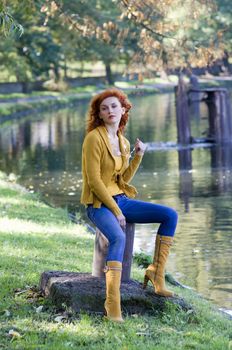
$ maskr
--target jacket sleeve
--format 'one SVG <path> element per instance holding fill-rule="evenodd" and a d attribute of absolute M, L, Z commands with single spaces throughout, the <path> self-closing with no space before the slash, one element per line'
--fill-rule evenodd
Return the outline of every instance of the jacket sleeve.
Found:
<path fill-rule="evenodd" d="M 143 155 L 139 155 L 135 154 L 134 158 L 130 161 L 129 165 L 124 172 L 122 176 L 124 181 L 127 183 L 129 183 L 133 178 L 138 169 L 143 157 Z M 130 144 L 128 140 L 126 140 L 127 142 L 127 146 L 128 150 L 127 151 L 129 155 L 130 153 Z"/>
<path fill-rule="evenodd" d="M 120 209 L 110 194 L 109 194 L 105 185 L 101 178 L 101 171 L 100 167 L 101 157 L 102 148 L 100 140 L 94 135 L 87 135 L 83 145 L 83 154 L 88 183 L 91 190 L 100 200 L 107 207 L 113 212 L 115 216 L 122 214 Z"/>

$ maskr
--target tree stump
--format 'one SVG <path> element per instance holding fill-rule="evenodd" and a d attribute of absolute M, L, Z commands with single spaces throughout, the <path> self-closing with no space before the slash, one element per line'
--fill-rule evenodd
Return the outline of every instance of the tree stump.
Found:
<path fill-rule="evenodd" d="M 106 259 L 108 251 L 108 241 L 106 237 L 97 229 L 95 237 L 95 241 L 93 259 L 92 272 L 92 276 L 97 277 L 104 277 L 105 275 L 103 271 L 106 263 Z M 122 267 L 122 281 L 126 282 L 130 280 L 131 269 L 133 253 L 134 235 L 135 228 L 135 224 L 127 223 L 125 232 L 126 236 L 126 242 L 123 260 Z"/>
<path fill-rule="evenodd" d="M 40 281 L 40 288 L 44 296 L 48 297 L 57 308 L 63 310 L 67 306 L 71 308 L 74 312 L 79 312 L 84 311 L 90 313 L 104 313 L 105 289 L 105 279 L 91 276 L 89 273 L 79 273 L 60 271 L 47 271 L 42 273 Z M 121 283 L 121 305 L 124 314 L 155 314 L 156 312 L 165 310 L 166 304 L 167 301 L 185 310 L 189 310 L 192 309 L 191 305 L 187 304 L 184 299 L 177 297 L 168 298 L 156 295 L 153 288 L 149 286 L 144 290 L 142 287 L 142 283 L 131 279 L 130 281 Z"/>

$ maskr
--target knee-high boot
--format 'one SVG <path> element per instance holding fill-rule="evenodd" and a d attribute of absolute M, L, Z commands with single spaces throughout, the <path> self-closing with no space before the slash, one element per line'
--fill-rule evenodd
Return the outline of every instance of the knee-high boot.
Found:
<path fill-rule="evenodd" d="M 108 261 L 104 271 L 105 271 L 106 279 L 106 300 L 104 305 L 107 314 L 106 318 L 112 321 L 119 322 L 123 322 L 122 316 L 121 313 L 121 300 L 120 291 L 121 279 L 122 267 L 122 263 L 117 261 Z"/>
<path fill-rule="evenodd" d="M 167 297 L 170 297 L 174 295 L 174 293 L 166 289 L 165 284 L 165 267 L 166 263 L 169 253 L 170 247 L 173 241 L 173 237 L 167 236 L 162 236 L 157 234 L 156 239 L 155 251 L 154 256 L 153 263 L 149 265 L 145 272 L 143 289 L 145 289 L 149 280 L 151 281 L 154 287 L 156 294 Z"/>

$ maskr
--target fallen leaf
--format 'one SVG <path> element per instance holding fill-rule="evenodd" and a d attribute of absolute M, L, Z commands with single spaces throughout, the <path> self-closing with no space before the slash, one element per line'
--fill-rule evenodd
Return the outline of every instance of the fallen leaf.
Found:
<path fill-rule="evenodd" d="M 10 317 L 11 315 L 10 311 L 9 310 L 5 310 L 5 315 L 6 317 Z"/>
<path fill-rule="evenodd" d="M 21 338 L 22 337 L 19 332 L 15 331 L 16 330 L 11 329 L 8 334 L 13 338 Z"/>
<path fill-rule="evenodd" d="M 54 321 L 58 323 L 60 323 L 65 319 L 67 319 L 67 316 L 63 315 L 58 315 L 60 316 L 55 317 Z"/>
<path fill-rule="evenodd" d="M 42 312 L 43 308 L 43 305 L 40 306 L 36 308 L 35 307 L 36 313 L 38 313 Z"/>

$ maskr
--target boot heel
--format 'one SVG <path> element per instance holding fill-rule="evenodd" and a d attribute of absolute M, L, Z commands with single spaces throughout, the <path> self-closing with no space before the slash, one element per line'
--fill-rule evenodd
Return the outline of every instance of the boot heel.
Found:
<path fill-rule="evenodd" d="M 146 274 L 144 277 L 143 289 L 145 289 L 147 286 L 149 279 Z"/>

